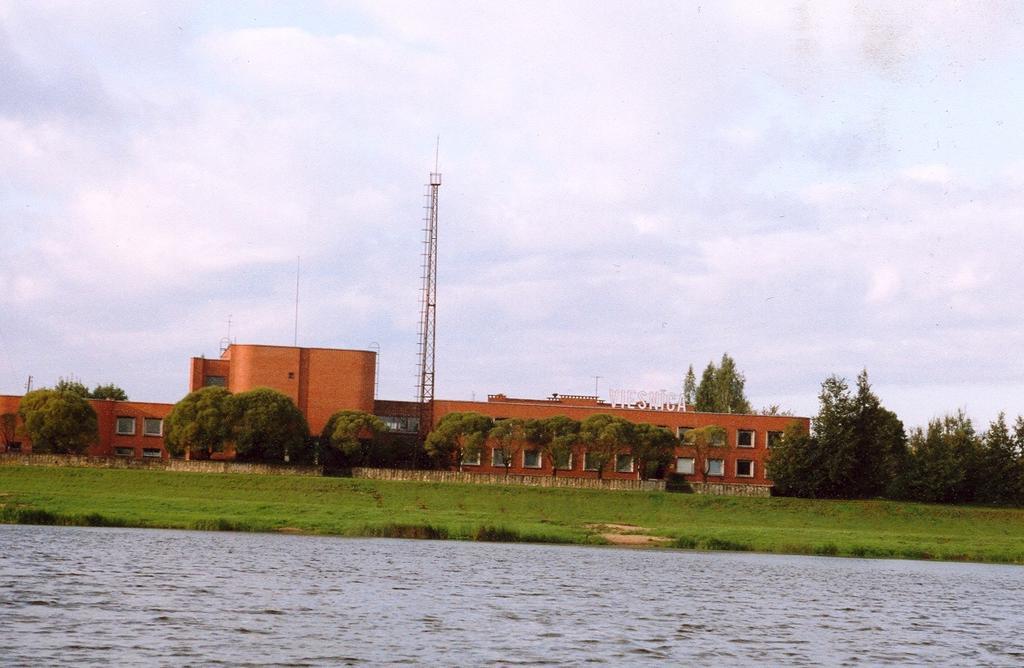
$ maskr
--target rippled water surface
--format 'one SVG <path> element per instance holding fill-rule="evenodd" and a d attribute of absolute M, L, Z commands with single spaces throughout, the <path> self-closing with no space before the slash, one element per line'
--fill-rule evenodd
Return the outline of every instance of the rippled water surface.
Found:
<path fill-rule="evenodd" d="M 700 662 L 722 664 L 918 663 L 1018 665 L 1024 661 L 1024 568 L 1007 566 L 594 548 L 118 529 L 0 526 L 0 663 L 17 665 L 288 664 L 400 663 L 457 665 Z"/>

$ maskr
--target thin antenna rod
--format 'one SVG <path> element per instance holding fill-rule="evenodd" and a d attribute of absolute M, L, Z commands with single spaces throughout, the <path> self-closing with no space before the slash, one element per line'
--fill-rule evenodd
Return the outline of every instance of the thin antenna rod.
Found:
<path fill-rule="evenodd" d="M 297 340 L 299 316 L 299 292 L 300 270 L 301 256 L 297 256 L 296 273 L 295 302 L 294 330 L 293 345 L 297 347 Z"/>
<path fill-rule="evenodd" d="M 435 157 L 435 173 L 439 172 L 439 134 L 436 138 Z"/>

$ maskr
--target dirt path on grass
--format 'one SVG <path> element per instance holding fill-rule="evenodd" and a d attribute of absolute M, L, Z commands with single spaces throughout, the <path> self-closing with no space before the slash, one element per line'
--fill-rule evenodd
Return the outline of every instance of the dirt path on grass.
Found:
<path fill-rule="evenodd" d="M 649 535 L 650 529 L 635 525 L 611 523 L 595 523 L 584 525 L 589 529 L 599 533 L 601 537 L 613 545 L 634 546 L 645 546 L 664 545 L 670 543 L 671 539 L 665 537 Z"/>

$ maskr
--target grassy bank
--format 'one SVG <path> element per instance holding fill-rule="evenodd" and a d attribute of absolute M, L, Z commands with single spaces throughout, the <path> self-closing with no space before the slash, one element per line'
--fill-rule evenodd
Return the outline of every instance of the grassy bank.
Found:
<path fill-rule="evenodd" d="M 278 531 L 340 535 L 599 544 L 606 542 L 601 525 L 636 525 L 631 531 L 667 539 L 663 544 L 682 548 L 740 550 L 782 553 L 981 561 L 1024 564 L 1024 510 L 872 501 L 824 501 L 772 498 L 710 497 L 680 494 L 393 482 L 333 478 L 179 473 L 133 470 L 0 467 L 0 521 L 7 523 L 119 526 L 252 531 Z"/>

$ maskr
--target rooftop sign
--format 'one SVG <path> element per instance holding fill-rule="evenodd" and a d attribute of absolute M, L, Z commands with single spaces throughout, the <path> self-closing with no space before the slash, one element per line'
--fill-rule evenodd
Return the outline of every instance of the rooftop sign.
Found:
<path fill-rule="evenodd" d="M 652 390 L 609 389 L 611 406 L 617 408 L 629 408 L 643 410 L 656 410 L 674 412 L 685 412 L 686 408 L 679 393 L 671 392 L 663 389 Z"/>

